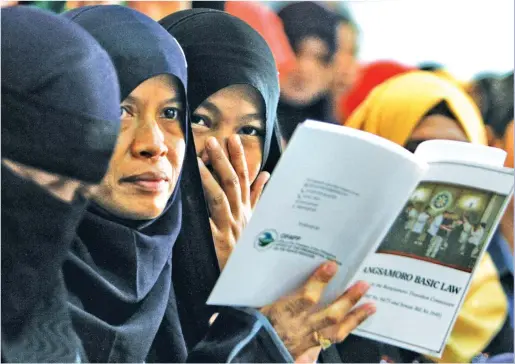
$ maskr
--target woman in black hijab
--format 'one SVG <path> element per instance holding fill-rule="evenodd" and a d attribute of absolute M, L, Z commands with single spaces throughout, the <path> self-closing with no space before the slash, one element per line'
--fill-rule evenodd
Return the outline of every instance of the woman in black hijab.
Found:
<path fill-rule="evenodd" d="M 2 333 L 2 360 L 9 362 L 75 362 L 82 354 L 80 340 L 74 332 L 67 306 L 66 293 L 61 268 L 86 206 L 85 193 L 100 182 L 106 172 L 119 130 L 119 88 L 115 70 L 108 55 L 87 32 L 65 19 L 30 7 L 2 8 L 1 41 L 2 63 Z M 34 49 L 38 49 L 38 57 L 34 57 Z"/>
<path fill-rule="evenodd" d="M 224 12 L 206 9 L 194 9 L 175 13 L 161 20 L 160 24 L 172 34 L 183 48 L 188 64 L 188 101 L 192 117 L 192 126 L 195 145 L 200 167 L 204 189 L 208 202 L 219 263 L 223 267 L 260 194 L 266 178 L 259 170 L 271 170 L 279 156 L 279 139 L 275 131 L 277 106 L 279 94 L 277 71 L 272 53 L 263 38 L 246 23 Z M 295 322 L 291 322 L 285 333 L 280 323 L 274 322 L 273 315 L 271 319 L 280 337 L 285 334 L 293 336 Z M 224 237 L 219 226 L 228 221 L 232 223 L 232 228 Z M 245 155 L 245 161 L 236 161 L 234 155 Z M 248 215 L 235 213 L 246 208 Z M 189 300 L 192 305 L 206 302 Z M 183 218 L 186 225 L 193 216 Z M 214 326 L 220 327 L 217 319 Z M 286 345 L 291 350 L 291 342 Z M 264 308 L 263 313 L 271 312 Z M 197 327 L 200 333 L 203 328 Z M 283 346 L 280 342 L 274 345 Z"/>
<path fill-rule="evenodd" d="M 305 317 L 300 315 L 315 304 L 306 305 L 294 315 L 295 321 L 282 315 L 287 308 L 306 300 L 305 296 L 314 290 L 316 296 L 334 273 L 335 263 L 330 263 L 320 269 L 299 292 L 268 308 L 268 316 L 273 318 L 275 330 L 259 311 L 224 308 L 212 326 L 207 331 L 208 319 L 205 308 L 203 271 L 209 271 L 210 266 L 198 265 L 191 268 L 191 251 L 205 254 L 207 261 L 214 250 L 212 240 L 197 240 L 197 231 L 187 231 L 186 240 L 177 239 L 181 225 L 181 208 L 183 199 L 188 211 L 202 195 L 200 186 L 191 196 L 189 186 L 197 181 L 191 171 L 198 171 L 195 153 L 188 142 L 189 128 L 185 95 L 186 67 L 184 56 L 176 41 L 160 26 L 149 18 L 131 9 L 117 6 L 84 7 L 65 15 L 86 29 L 106 50 L 113 60 L 117 71 L 121 90 L 122 128 L 109 169 L 80 225 L 68 259 L 63 267 L 74 328 L 81 339 L 88 359 L 97 362 L 235 362 L 277 362 L 292 361 L 292 357 L 278 336 L 291 323 L 303 324 Z M 301 335 L 293 341 L 299 354 L 319 343 L 312 334 L 300 331 Z M 337 322 L 352 327 L 366 316 L 366 309 L 359 309 L 353 314 L 337 318 Z M 358 287 L 343 297 L 340 305 L 360 298 L 363 290 Z M 325 328 L 324 316 L 315 316 L 312 323 Z M 185 261 L 186 272 L 178 271 L 176 262 Z M 183 185 L 180 177 L 188 178 Z M 183 246 L 185 240 L 193 245 Z"/>
<path fill-rule="evenodd" d="M 272 53 L 263 38 L 246 23 L 222 12 L 203 9 L 196 9 L 175 13 L 159 21 L 178 41 L 185 53 L 189 71 L 188 101 L 191 112 L 192 129 L 197 156 L 201 159 L 202 178 L 208 203 L 219 196 L 224 198 L 223 204 L 209 204 L 215 242 L 221 268 L 225 263 L 229 254 L 258 199 L 280 155 L 280 142 L 275 129 L 279 94 L 278 73 Z M 214 143 L 214 150 L 224 150 L 223 164 L 214 157 L 208 142 Z M 244 163 L 235 163 L 231 155 L 238 154 L 241 149 L 245 157 Z M 239 191 L 233 192 L 233 184 L 224 185 L 225 180 L 238 181 Z M 219 215 L 232 215 L 231 219 L 219 219 Z M 208 171 L 216 175 L 216 180 Z M 227 220 L 232 220 L 232 228 Z"/>
<path fill-rule="evenodd" d="M 337 15 L 317 2 L 301 1 L 286 6 L 279 11 L 278 15 L 282 20 L 285 32 L 297 58 L 297 66 L 287 76 L 281 86 L 281 97 L 278 110 L 278 120 L 281 132 L 286 141 L 290 139 L 298 124 L 308 119 L 334 123 L 332 100 L 330 93 L 330 89 L 333 78 L 333 62 L 337 49 L 337 30 L 341 20 Z"/>

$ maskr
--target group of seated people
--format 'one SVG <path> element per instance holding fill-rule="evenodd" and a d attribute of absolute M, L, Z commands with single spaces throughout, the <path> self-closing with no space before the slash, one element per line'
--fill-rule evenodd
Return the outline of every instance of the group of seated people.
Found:
<path fill-rule="evenodd" d="M 390 63 L 381 61 L 335 80 L 335 64 L 354 63 L 355 45 L 345 41 L 355 29 L 345 18 L 312 1 L 288 5 L 278 13 L 296 61 L 284 75 L 278 67 L 277 56 L 267 39 L 245 21 L 225 11 L 198 8 L 174 12 L 158 22 L 129 7 L 117 5 L 80 7 L 57 15 L 28 6 L 11 6 L 1 9 L 2 59 L 2 341 L 1 354 L 3 362 L 487 362 L 513 360 L 513 268 L 504 257 L 513 255 L 513 204 L 508 210 L 492 243 L 497 250 L 483 256 L 442 357 L 434 358 L 352 335 L 352 331 L 376 311 L 374 304 L 355 305 L 368 290 L 367 282 L 359 282 L 326 307 L 317 305 L 338 266 L 325 261 L 296 291 L 261 309 L 209 306 L 205 303 L 250 217 L 281 154 L 298 124 L 308 118 L 345 125 L 384 137 L 413 152 L 423 140 L 446 139 L 502 147 L 511 153 L 506 162 L 513 167 L 513 120 L 486 128 L 480 106 L 486 97 L 479 83 L 467 89 L 445 74 L 401 66 L 365 91 L 363 86 L 373 69 Z M 323 161 L 336 157 L 319 155 Z"/>

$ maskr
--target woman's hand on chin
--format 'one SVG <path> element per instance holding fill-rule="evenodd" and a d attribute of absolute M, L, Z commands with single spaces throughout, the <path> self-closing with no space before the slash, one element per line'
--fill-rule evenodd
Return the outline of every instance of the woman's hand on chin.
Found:
<path fill-rule="evenodd" d="M 213 171 L 213 175 L 202 161 L 198 159 L 201 177 L 211 216 L 210 222 L 220 268 L 223 269 L 235 245 L 251 216 L 252 211 L 260 197 L 264 187 L 270 176 L 268 172 L 261 172 L 251 187 L 248 170 L 243 147 L 239 135 L 233 135 L 228 139 L 227 148 L 229 156 L 226 156 L 216 138 L 208 138 L 206 142 L 206 149 Z"/>
<path fill-rule="evenodd" d="M 371 304 L 364 304 L 354 308 L 356 304 L 368 290 L 369 286 L 366 282 L 357 282 L 332 303 L 325 306 L 318 305 L 320 300 L 327 285 L 337 272 L 337 265 L 333 262 L 327 262 L 318 267 L 305 284 L 292 294 L 284 297 L 271 305 L 263 307 L 261 311 L 268 319 L 297 363 L 314 363 L 321 349 L 342 341 L 357 327 L 365 320 L 375 312 L 375 306 Z"/>

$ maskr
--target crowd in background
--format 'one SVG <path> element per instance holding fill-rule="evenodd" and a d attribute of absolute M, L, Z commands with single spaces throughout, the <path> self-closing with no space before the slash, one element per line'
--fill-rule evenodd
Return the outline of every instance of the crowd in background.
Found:
<path fill-rule="evenodd" d="M 15 269 L 20 253 L 38 260 L 38 254 L 62 258 L 30 278 L 53 277 L 49 282 L 66 282 L 58 289 L 67 290 L 74 330 L 62 326 L 71 348 L 82 340 L 81 356 L 93 361 L 135 361 L 234 360 L 231 344 L 251 335 L 244 327 L 252 319 L 221 311 L 209 331 L 198 321 L 207 322 L 215 311 L 205 312 L 203 302 L 232 248 L 220 248 L 218 241 L 227 241 L 223 229 L 230 229 L 249 216 L 278 159 L 299 124 L 308 119 L 353 127 L 388 139 L 413 152 L 423 140 L 448 139 L 499 147 L 507 152 L 506 166 L 513 168 L 514 75 L 483 72 L 470 81 L 458 80 L 437 62 L 415 66 L 384 59 L 362 64 L 359 58 L 360 28 L 342 2 L 285 2 L 268 7 L 266 2 L 154 1 L 55 1 L 27 2 L 6 1 L 1 6 L 14 9 L 38 7 L 67 16 L 91 33 L 112 59 L 121 90 L 90 90 L 87 101 L 108 107 L 105 91 L 122 98 L 122 119 L 140 106 L 137 102 L 147 91 L 158 95 L 163 86 L 146 84 L 157 74 L 173 74 L 176 97 L 187 91 L 187 102 L 174 106 L 192 122 L 165 130 L 186 159 L 171 166 L 183 171 L 176 184 L 182 188 L 179 194 L 173 185 L 157 214 L 143 211 L 136 219 L 125 205 L 122 217 L 111 215 L 112 210 L 96 200 L 101 207 L 89 208 L 83 220 L 70 221 L 71 229 L 78 229 L 69 254 L 14 250 L 2 257 L 2 285 L 13 291 L 14 298 L 3 288 L 2 301 L 9 308 L 24 300 L 30 305 L 43 290 L 28 283 L 20 293 L 15 287 L 19 279 L 27 279 L 26 272 L 5 275 L 5 269 Z M 432 358 L 349 335 L 318 359 L 327 362 L 477 362 L 514 360 L 501 354 L 513 352 L 513 199 L 475 274 L 442 358 Z M 50 148 L 19 152 L 22 142 L 2 126 L 2 142 L 12 143 L 4 156 L 22 164 L 97 183 L 107 168 L 108 160 L 93 175 L 79 170 L 91 168 L 92 162 L 71 143 L 83 143 L 104 158 L 114 146 L 115 127 L 84 130 L 84 139 L 64 133 L 61 142 L 71 148 L 63 152 L 84 155 L 72 166 L 65 169 Z M 227 208 L 234 218 L 231 228 L 214 217 L 222 207 L 211 203 L 208 211 L 195 183 L 185 186 L 183 180 L 197 181 L 209 200 L 220 188 L 210 174 L 226 167 L 211 162 L 217 153 L 225 153 L 235 166 L 238 145 L 245 151 L 246 188 L 236 194 L 244 201 L 236 206 L 227 191 Z M 85 107 L 67 87 L 57 88 L 44 99 L 31 104 L 29 93 L 20 95 L 4 112 L 4 91 L 4 57 L 4 33 L 11 34 L 2 16 L 2 119 L 32 117 L 38 112 L 28 105 L 50 105 L 56 97 L 69 105 L 45 108 L 44 118 L 53 119 L 52 110 L 69 110 L 56 117 L 56 134 L 61 132 L 58 119 L 108 120 L 99 105 L 87 116 L 70 114 L 69 109 Z M 16 307 L 11 313 L 2 311 L 3 358 L 8 362 L 41 357 L 24 355 L 33 338 L 24 339 L 20 321 L 31 309 Z M 166 61 L 182 63 L 182 53 L 164 42 L 149 19 L 124 14 L 120 7 L 90 7 L 90 5 L 122 5 L 158 21 L 177 41 L 188 64 L 188 78 L 182 65 L 165 65 Z M 255 348 L 274 346 L 277 334 L 284 341 L 281 328 L 269 310 L 262 313 L 274 324 L 275 333 L 270 334 L 265 323 Z M 249 115 L 265 114 L 261 124 L 256 121 L 240 128 L 234 121 L 243 111 L 225 107 L 224 100 L 238 100 Z M 224 11 L 247 23 L 254 33 L 220 15 L 211 21 L 194 12 L 206 8 Z M 160 253 L 175 263 L 162 262 L 148 251 L 164 236 L 177 242 L 172 257 L 171 248 L 160 247 Z M 238 360 L 283 361 L 290 357 L 275 353 L 256 358 L 249 348 Z M 100 67 L 88 57 L 89 70 L 85 75 L 69 66 L 73 86 Z M 215 264 L 207 253 L 191 242 L 215 241 Z M 133 308 L 162 311 L 160 322 L 152 323 Z M 59 213 L 45 225 L 79 212 L 49 202 Z M 181 341 L 180 354 L 162 354 L 166 340 Z M 127 239 L 135 241 L 125 259 L 103 258 L 123 250 Z M 142 34 L 149 30 L 162 44 L 153 49 Z M 145 355 L 127 353 L 123 345 L 145 346 Z M 10 81 L 14 86 L 37 81 L 26 74 Z M 90 87 L 100 87 L 112 72 L 103 65 L 101 78 Z M 109 169 L 116 163 L 122 166 L 123 156 L 116 160 L 120 148 L 117 143 Z M 134 333 L 134 326 L 141 325 L 151 333 L 146 338 Z M 97 143 L 87 139 L 104 131 L 111 136 Z M 195 144 L 174 141 L 190 132 Z M 186 162 L 190 151 L 202 160 L 199 164 Z M 48 269 L 64 262 L 63 273 L 49 273 Z M 174 273 L 173 290 L 161 275 Z M 36 318 L 29 326 L 35 336 L 41 323 Z M 2 251 L 11 247 L 7 242 L 14 240 L 2 234 Z M 9 46 L 25 41 L 22 35 L 15 34 Z M 53 58 L 51 48 L 42 50 L 37 56 Z M 294 359 L 305 352 L 286 347 Z M 37 61 L 23 66 L 28 70 L 40 69 Z M 148 54 L 124 58 L 124 52 L 139 52 Z M 97 302 L 92 290 L 109 298 Z M 11 201 L 2 202 L 2 226 L 6 209 Z M 241 142 L 231 141 L 231 134 L 241 134 Z M 220 145 L 210 148 L 209 138 L 217 139 Z M 105 199 L 115 195 L 113 191 L 103 189 Z M 36 132 L 27 144 L 36 143 L 40 135 Z M 60 306 L 50 301 L 44 312 Z M 19 186 L 10 175 L 4 183 Z M 78 277 L 82 280 L 79 287 L 69 281 Z M 15 62 L 28 62 L 21 52 Z M 145 155 L 146 150 L 133 150 L 129 153 Z M 39 198 L 28 186 L 22 190 Z M 109 249 L 101 244 L 106 241 L 114 241 Z M 252 85 L 252 92 L 236 85 Z M 132 28 L 125 28 L 130 21 L 139 23 Z M 191 290 L 192 276 L 199 286 Z M 39 239 L 36 232 L 25 239 Z M 4 162 L 2 158 L 2 186 L 4 181 Z M 91 52 L 101 52 L 88 43 Z M 261 45 L 257 33 L 267 42 Z M 118 272 L 120 266 L 132 272 Z M 11 206 L 24 204 L 16 199 Z M 211 350 L 221 344 L 216 355 Z M 181 227 L 170 230 L 167 224 Z M 211 59 L 201 58 L 204 51 Z M 230 236 L 236 243 L 237 232 Z M 103 349 L 94 355 L 96 346 Z"/>

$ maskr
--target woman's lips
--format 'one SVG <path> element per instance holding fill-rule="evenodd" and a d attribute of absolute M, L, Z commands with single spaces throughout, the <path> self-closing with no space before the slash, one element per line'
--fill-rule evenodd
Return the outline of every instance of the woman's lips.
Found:
<path fill-rule="evenodd" d="M 168 184 L 168 178 L 165 173 L 155 172 L 147 172 L 144 173 L 123 178 L 119 181 L 122 183 L 128 183 L 141 190 L 148 192 L 159 193 L 167 190 Z"/>
<path fill-rule="evenodd" d="M 142 181 L 135 181 L 131 183 L 136 186 L 140 189 L 150 192 L 162 192 L 166 190 L 167 188 L 167 181 L 163 180 L 149 181 L 140 180 Z"/>

